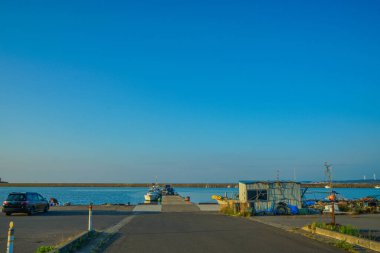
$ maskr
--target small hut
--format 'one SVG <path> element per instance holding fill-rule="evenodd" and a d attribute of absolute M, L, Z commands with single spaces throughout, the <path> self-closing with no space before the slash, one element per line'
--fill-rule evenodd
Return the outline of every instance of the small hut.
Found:
<path fill-rule="evenodd" d="M 239 197 L 240 203 L 247 203 L 254 213 L 265 213 L 284 214 L 288 214 L 293 213 L 294 210 L 301 208 L 301 192 L 300 183 L 289 181 L 239 181 Z"/>

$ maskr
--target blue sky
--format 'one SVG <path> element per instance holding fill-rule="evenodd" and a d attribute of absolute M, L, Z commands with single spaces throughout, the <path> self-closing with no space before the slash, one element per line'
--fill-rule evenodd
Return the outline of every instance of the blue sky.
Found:
<path fill-rule="evenodd" d="M 161 1 L 39 1 L 0 2 L 0 176 L 12 182 L 152 182 L 157 176 L 160 182 L 234 182 L 240 179 L 274 179 L 279 169 L 281 179 L 292 179 L 294 168 L 299 180 L 320 180 L 324 178 L 323 162 L 332 163 L 336 179 L 357 179 L 377 173 L 380 178 L 380 2 L 374 1 Z"/>

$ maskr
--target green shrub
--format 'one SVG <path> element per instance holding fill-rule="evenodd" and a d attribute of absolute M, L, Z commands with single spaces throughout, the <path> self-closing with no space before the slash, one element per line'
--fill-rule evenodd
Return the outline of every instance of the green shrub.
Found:
<path fill-rule="evenodd" d="M 340 203 L 342 204 L 338 204 L 339 210 L 343 212 L 347 212 L 351 210 L 350 209 L 349 206 L 345 203 Z"/>
<path fill-rule="evenodd" d="M 240 216 L 247 217 L 251 216 L 251 214 L 250 209 L 243 209 L 237 208 L 232 205 L 224 205 L 220 210 L 220 212 L 226 215 L 235 216 Z"/>
<path fill-rule="evenodd" d="M 56 248 L 52 246 L 39 246 L 41 247 L 37 248 L 36 253 L 47 253 L 54 250 Z"/>
<path fill-rule="evenodd" d="M 334 244 L 336 247 L 344 249 L 344 250 L 352 252 L 353 250 L 353 246 L 345 241 L 346 240 L 342 240 L 340 241 L 339 241 Z"/>
<path fill-rule="evenodd" d="M 355 236 L 360 236 L 359 230 L 355 227 L 351 225 L 348 225 L 344 226 L 339 226 L 338 229 L 339 232 L 345 234 Z"/>
<path fill-rule="evenodd" d="M 360 235 L 360 234 L 359 230 L 355 227 L 351 225 L 335 225 L 317 222 L 313 222 L 311 226 L 313 228 L 317 227 L 320 228 L 337 232 L 341 232 L 340 233 L 354 236 L 359 237 Z"/>
<path fill-rule="evenodd" d="M 236 214 L 234 210 L 230 205 L 225 205 L 227 206 L 223 206 L 220 210 L 220 212 L 226 215 L 234 215 Z"/>

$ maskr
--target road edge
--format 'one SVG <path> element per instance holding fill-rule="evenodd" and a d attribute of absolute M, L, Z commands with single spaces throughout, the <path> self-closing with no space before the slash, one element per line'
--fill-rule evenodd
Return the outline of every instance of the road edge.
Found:
<path fill-rule="evenodd" d="M 247 218 L 251 221 L 260 223 L 266 225 L 270 226 L 290 232 L 298 234 L 313 240 L 315 240 L 322 243 L 331 245 L 331 246 L 342 249 L 343 248 L 337 247 L 338 243 L 343 241 L 338 239 L 333 238 L 320 234 L 314 234 L 301 228 L 293 227 L 281 224 L 270 222 L 260 220 L 253 217 L 252 217 Z M 349 252 L 358 253 L 362 252 L 369 253 L 375 253 L 375 251 L 353 244 L 348 243 L 353 246 L 353 250 L 349 250 L 343 249 Z"/>
<path fill-rule="evenodd" d="M 134 218 L 138 215 L 136 214 L 131 214 L 126 217 L 122 220 L 113 226 L 110 227 L 105 230 L 101 231 L 99 236 L 90 241 L 86 246 L 75 252 L 78 253 L 95 253 L 102 252 L 110 243 L 114 237 L 120 230 L 122 228 L 126 225 Z"/>

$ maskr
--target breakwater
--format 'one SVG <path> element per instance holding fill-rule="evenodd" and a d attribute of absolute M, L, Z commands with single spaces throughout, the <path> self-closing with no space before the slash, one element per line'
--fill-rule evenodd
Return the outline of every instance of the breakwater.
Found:
<path fill-rule="evenodd" d="M 150 187 L 153 183 L 1 183 L 0 187 Z M 233 183 L 157 183 L 160 185 L 170 184 L 174 187 L 178 188 L 181 187 L 204 188 L 237 188 L 239 184 Z M 334 183 L 334 188 L 374 188 L 376 184 L 362 183 Z M 301 187 L 316 188 L 324 188 L 327 183 L 301 183 Z"/>

